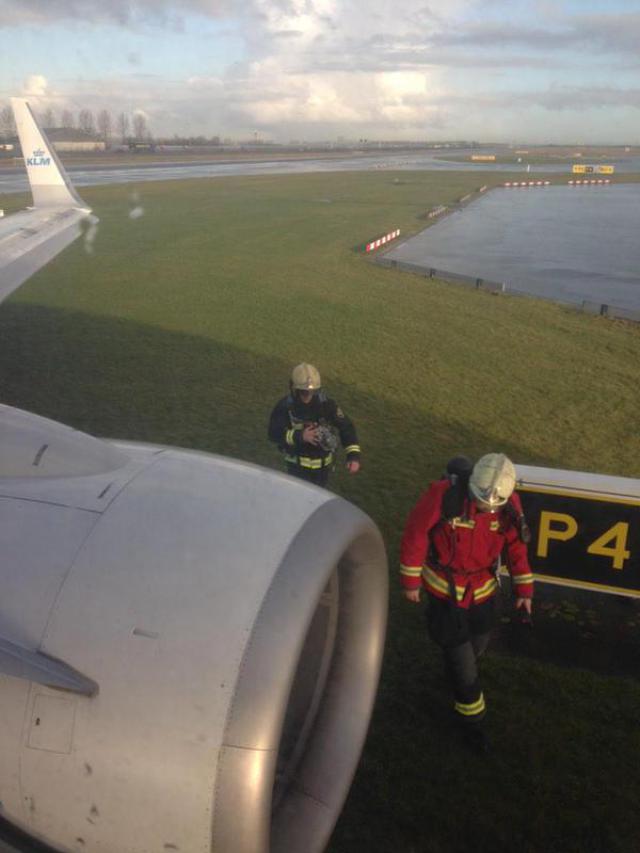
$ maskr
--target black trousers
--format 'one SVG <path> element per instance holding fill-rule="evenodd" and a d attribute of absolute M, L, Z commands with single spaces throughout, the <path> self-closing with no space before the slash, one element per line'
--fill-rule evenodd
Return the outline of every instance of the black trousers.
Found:
<path fill-rule="evenodd" d="M 291 463 L 287 463 L 287 473 L 298 478 L 322 487 L 326 487 L 329 477 L 329 472 L 330 466 L 326 466 L 316 469 L 305 468 Z"/>
<path fill-rule="evenodd" d="M 479 604 L 472 604 L 468 610 L 458 607 L 449 600 L 443 600 L 429 594 L 426 618 L 429 635 L 442 649 L 447 675 L 453 690 L 455 702 L 454 710 L 462 722 L 476 724 L 485 716 L 486 708 L 479 678 L 478 661 L 487 648 L 494 621 L 495 601 L 493 597 Z"/>

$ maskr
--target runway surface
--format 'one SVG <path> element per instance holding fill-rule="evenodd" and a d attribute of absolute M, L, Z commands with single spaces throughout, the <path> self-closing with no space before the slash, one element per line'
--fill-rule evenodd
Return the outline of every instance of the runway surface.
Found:
<path fill-rule="evenodd" d="M 181 163 L 153 165 L 73 168 L 69 168 L 68 172 L 74 184 L 79 187 L 96 185 L 194 178 L 208 178 L 225 176 L 316 173 L 323 172 L 395 170 L 406 171 L 489 171 L 528 174 L 524 166 L 514 164 L 455 162 L 440 160 L 433 154 L 426 152 L 397 154 L 365 155 L 340 159 L 289 160 L 250 162 Z M 26 191 L 28 187 L 26 174 L 21 167 L 0 173 L 0 192 L 9 193 Z M 546 165 L 531 165 L 530 173 L 570 173 L 570 163 Z M 640 172 L 640 157 L 631 157 L 618 162 L 614 161 L 617 173 Z M 465 152 L 457 151 L 456 155 L 465 156 Z"/>

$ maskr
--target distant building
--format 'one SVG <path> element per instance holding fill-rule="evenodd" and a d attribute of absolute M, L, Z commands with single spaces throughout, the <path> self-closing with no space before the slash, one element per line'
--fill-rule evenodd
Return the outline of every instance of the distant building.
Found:
<path fill-rule="evenodd" d="M 7 138 L 0 146 L 0 160 L 4 161 L 8 161 L 15 158 L 19 150 L 16 138 Z"/>
<path fill-rule="evenodd" d="M 106 150 L 106 146 L 105 142 L 94 135 L 80 129 L 68 128 L 51 128 L 46 131 L 48 136 L 54 147 L 59 152 L 87 152 L 102 151 Z"/>
<path fill-rule="evenodd" d="M 156 152 L 156 143 L 149 141 L 144 142 L 142 141 L 131 140 L 128 144 L 128 150 L 135 152 L 143 151 L 141 152 L 147 151 Z"/>

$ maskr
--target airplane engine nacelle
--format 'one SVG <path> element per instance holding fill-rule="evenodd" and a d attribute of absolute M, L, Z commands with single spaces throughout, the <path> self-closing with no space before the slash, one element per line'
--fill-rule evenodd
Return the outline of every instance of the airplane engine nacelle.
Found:
<path fill-rule="evenodd" d="M 378 683 L 386 623 L 387 569 L 383 542 L 373 522 L 354 506 L 330 493 L 256 466 L 206 454 L 133 444 L 104 442 L 28 413 L 0 406 L 0 581 L 0 816 L 59 851 L 168 851 L 232 853 L 310 853 L 323 850 L 346 796 L 363 744 Z"/>

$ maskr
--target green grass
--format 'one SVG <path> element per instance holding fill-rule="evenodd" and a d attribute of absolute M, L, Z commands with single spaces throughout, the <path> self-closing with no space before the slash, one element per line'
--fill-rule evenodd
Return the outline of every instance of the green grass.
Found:
<path fill-rule="evenodd" d="M 495 163 L 506 165 L 513 165 L 520 173 L 526 164 L 543 166 L 558 165 L 564 165 L 566 169 L 565 177 L 571 176 L 572 164 L 600 164 L 604 165 L 626 160 L 630 155 L 620 149 L 614 151 L 598 150 L 590 152 L 586 151 L 580 156 L 575 156 L 575 149 L 561 152 L 545 151 L 537 151 L 533 149 L 527 154 L 517 154 L 513 152 L 496 152 Z M 470 154 L 459 155 L 451 153 L 438 155 L 435 159 L 447 162 L 458 163 L 468 163 L 475 162 L 478 169 L 482 169 L 483 165 L 482 161 L 473 161 Z M 617 171 L 614 176 L 626 181 L 630 175 L 626 173 L 621 173 Z M 556 179 L 561 176 L 555 172 Z M 595 177 L 603 177 L 598 175 L 591 175 Z M 476 152 L 480 155 L 484 152 Z"/>
<path fill-rule="evenodd" d="M 355 420 L 364 450 L 363 470 L 355 479 L 336 471 L 332 487 L 365 509 L 378 522 L 388 544 L 394 583 L 398 541 L 405 516 L 418 495 L 451 454 L 505 450 L 517 462 L 640 477 L 637 387 L 640 327 L 593 317 L 534 299 L 494 296 L 377 267 L 357 249 L 367 240 L 398 227 L 406 234 L 425 227 L 419 216 L 437 204 L 447 204 L 481 185 L 510 178 L 482 173 L 396 173 L 381 172 L 218 179 L 144 184 L 137 187 L 116 186 L 82 190 L 101 220 L 94 253 L 88 256 L 79 241 L 0 306 L 0 377 L 3 401 L 64 421 L 92 433 L 200 448 L 279 467 L 278 453 L 266 441 L 266 421 L 273 402 L 285 392 L 290 366 L 304 359 L 317 364 L 329 391 Z M 631 853 L 640 849 L 640 737 L 637 722 L 640 688 L 637 681 L 543 663 L 530 657 L 488 656 L 484 670 L 496 750 L 486 763 L 472 760 L 456 743 L 443 716 L 448 703 L 437 655 L 426 643 L 420 613 L 393 593 L 385 667 L 372 729 L 357 778 L 329 849 L 333 853 L 364 850 L 385 853 L 446 853 L 480 851 Z M 127 212 L 139 202 L 145 216 L 131 221 Z"/>

